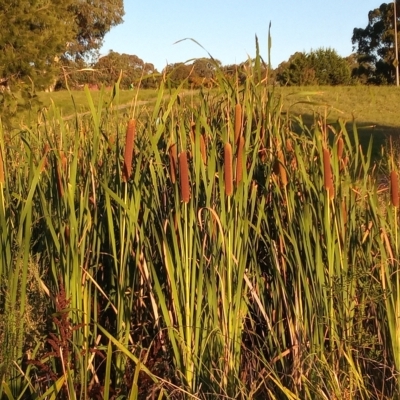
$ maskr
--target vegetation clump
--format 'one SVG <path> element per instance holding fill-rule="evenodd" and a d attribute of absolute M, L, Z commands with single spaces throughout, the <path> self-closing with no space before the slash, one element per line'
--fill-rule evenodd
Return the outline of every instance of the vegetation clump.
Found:
<path fill-rule="evenodd" d="M 162 80 L 154 106 L 134 104 L 129 112 L 117 110 L 120 88 L 116 85 L 105 103 L 103 89 L 96 107 L 89 89 L 85 88 L 90 114 L 66 121 L 54 109 L 49 120 L 18 132 L 0 131 L 0 149 L 4 177 L 0 184 L 0 280 L 2 312 L 8 314 L 0 325 L 1 338 L 11 338 L 18 331 L 17 340 L 1 342 L 7 356 L 0 359 L 0 398 L 110 398 L 117 395 L 132 398 L 266 398 L 309 399 L 341 398 L 390 399 L 400 396 L 399 242 L 397 168 L 392 152 L 383 151 L 380 159 L 372 160 L 372 143 L 361 146 L 355 123 L 350 134 L 344 119 L 329 124 L 322 114 L 309 123 L 289 112 L 285 113 L 275 90 L 262 75 L 266 68 L 259 55 L 246 66 L 247 76 L 242 85 L 216 68 L 217 89 L 203 90 L 193 99 L 181 95 L 182 86 L 176 89 Z M 31 304 L 39 304 L 47 326 L 29 327 L 36 314 Z M 391 184 L 383 187 L 377 184 L 383 174 Z M 31 302 L 31 293 L 41 293 L 39 303 Z"/>

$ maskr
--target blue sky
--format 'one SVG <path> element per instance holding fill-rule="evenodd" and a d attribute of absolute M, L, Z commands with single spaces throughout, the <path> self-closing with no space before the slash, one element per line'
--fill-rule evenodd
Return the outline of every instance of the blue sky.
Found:
<path fill-rule="evenodd" d="M 267 61 L 268 29 L 270 21 L 272 39 L 271 58 L 272 66 L 277 67 L 279 63 L 286 60 L 297 51 L 308 51 L 322 47 L 335 49 L 341 57 L 352 53 L 351 37 L 354 27 L 365 28 L 368 22 L 368 12 L 382 4 L 383 0 L 223 0 L 205 0 L 201 1 L 185 0 L 125 0 L 125 12 L 124 23 L 115 27 L 106 35 L 101 54 L 105 55 L 111 50 L 121 53 L 135 54 L 146 62 L 153 63 L 160 72 L 167 64 L 207 56 L 207 52 L 192 41 L 175 42 L 185 38 L 193 38 L 203 46 L 213 57 L 218 59 L 224 64 L 240 63 L 255 54 L 255 34 L 259 40 L 261 55 Z"/>

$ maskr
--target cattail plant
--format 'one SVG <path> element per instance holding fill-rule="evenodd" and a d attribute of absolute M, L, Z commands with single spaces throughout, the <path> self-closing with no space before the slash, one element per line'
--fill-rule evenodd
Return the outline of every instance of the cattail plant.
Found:
<path fill-rule="evenodd" d="M 392 169 L 390 177 L 391 179 L 391 197 L 392 205 L 397 208 L 399 207 L 399 191 L 398 176 L 396 171 Z"/>
<path fill-rule="evenodd" d="M 171 182 L 174 184 L 176 182 L 177 168 L 178 161 L 177 150 L 177 144 L 175 143 L 170 146 L 169 151 L 170 171 Z"/>
<path fill-rule="evenodd" d="M 243 136 L 240 136 L 237 149 L 236 171 L 236 185 L 238 186 L 242 179 L 243 175 L 243 153 L 245 141 Z"/>
<path fill-rule="evenodd" d="M 334 190 L 332 173 L 330 161 L 330 153 L 328 149 L 324 147 L 323 152 L 323 156 L 324 178 L 324 186 L 325 188 L 328 192 L 330 199 L 333 199 L 334 195 Z"/>
<path fill-rule="evenodd" d="M 293 152 L 293 145 L 291 139 L 287 138 L 286 141 L 286 151 L 289 153 Z"/>
<path fill-rule="evenodd" d="M 179 155 L 179 169 L 180 181 L 181 199 L 184 203 L 188 203 L 190 198 L 189 176 L 189 170 L 187 157 L 187 153 L 182 151 Z"/>
<path fill-rule="evenodd" d="M 134 148 L 134 142 L 136 130 L 136 120 L 132 119 L 128 121 L 126 133 L 126 139 L 124 159 L 123 172 L 123 179 L 126 183 L 128 181 L 131 174 L 132 165 L 132 161 Z"/>
<path fill-rule="evenodd" d="M 227 196 L 231 196 L 233 193 L 233 187 L 232 166 L 232 148 L 230 143 L 226 142 L 224 146 L 224 172 L 225 192 Z"/>
<path fill-rule="evenodd" d="M 235 140 L 235 144 L 238 144 L 238 141 L 241 133 L 242 123 L 242 108 L 239 102 L 235 107 L 235 120 L 234 131 L 235 137 L 234 135 Z"/>

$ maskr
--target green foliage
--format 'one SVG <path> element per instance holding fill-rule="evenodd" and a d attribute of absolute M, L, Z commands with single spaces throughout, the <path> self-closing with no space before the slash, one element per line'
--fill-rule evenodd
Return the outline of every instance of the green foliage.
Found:
<path fill-rule="evenodd" d="M 392 1 L 389 3 L 383 3 L 377 8 L 369 12 L 368 17 L 368 25 L 364 28 L 356 28 L 353 30 L 352 43 L 358 57 L 358 67 L 353 70 L 353 76 L 365 82 L 377 84 L 389 84 L 394 82 L 395 78 L 395 69 L 392 62 L 395 60 L 394 39 L 394 5 Z M 397 3 L 397 24 L 399 29 L 400 6 Z"/>
<path fill-rule="evenodd" d="M 123 22 L 124 10 L 123 0 L 88 0 L 84 1 L 74 0 L 68 10 L 74 17 L 74 21 L 75 37 L 73 41 L 68 43 L 66 51 L 66 56 L 74 59 L 88 56 L 89 55 L 96 55 L 97 50 L 101 47 L 105 34 L 113 27 Z"/>
<path fill-rule="evenodd" d="M 54 79 L 58 66 L 58 57 L 65 52 L 67 42 L 72 41 L 74 36 L 73 23 L 73 15 L 68 11 L 73 0 L 56 0 L 45 4 L 41 1 L 19 0 L 14 1 L 0 0 L 0 7 L 1 11 L 0 18 L 0 23 L 2 27 L 0 34 L 0 82 L 13 89 L 14 85 L 20 86 L 29 85 L 33 81 L 38 88 L 43 89 Z"/>
<path fill-rule="evenodd" d="M 146 63 L 136 55 L 120 54 L 116 52 L 110 51 L 108 55 L 101 57 L 93 66 L 94 72 L 92 76 L 92 83 L 103 84 L 107 86 L 111 86 L 118 80 L 121 73 L 122 73 L 120 84 L 122 89 L 127 89 L 131 87 L 131 85 L 137 85 L 141 80 L 143 88 L 155 87 L 157 83 L 157 78 L 154 74 L 158 74 L 153 64 Z"/>
<path fill-rule="evenodd" d="M 347 61 L 338 55 L 334 49 L 321 49 L 323 48 L 306 53 L 298 52 L 291 56 L 287 62 L 280 64 L 276 72 L 276 81 L 283 85 L 291 86 L 328 85 L 347 85 L 351 83 L 350 69 Z"/>
<path fill-rule="evenodd" d="M 180 63 L 170 64 L 165 67 L 162 73 L 167 77 L 169 86 L 173 88 L 178 88 L 181 84 L 183 88 L 189 88 L 194 89 L 206 87 L 209 88 L 215 86 L 216 69 L 221 68 L 221 64 L 218 60 L 206 58 L 199 58 L 190 63 Z"/>
<path fill-rule="evenodd" d="M 14 0 L 16 1 L 0 0 L 0 24 L 2 28 L 0 34 L 0 107 L 3 115 L 13 115 L 21 108 L 29 108 L 35 95 L 35 90 L 42 90 L 54 87 L 63 65 L 70 65 L 73 60 L 80 62 L 94 54 L 100 47 L 105 34 L 115 25 L 122 21 L 123 9 L 123 0 L 98 1 L 62 0 L 46 1 Z M 15 99 L 23 97 L 25 102 L 19 102 Z"/>

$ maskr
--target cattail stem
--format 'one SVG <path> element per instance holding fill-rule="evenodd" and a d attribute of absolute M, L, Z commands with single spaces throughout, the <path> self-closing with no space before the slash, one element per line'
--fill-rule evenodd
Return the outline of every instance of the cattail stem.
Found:
<path fill-rule="evenodd" d="M 176 182 L 177 168 L 178 161 L 177 150 L 177 144 L 175 143 L 171 145 L 169 151 L 170 171 L 171 182 L 174 184 Z"/>
<path fill-rule="evenodd" d="M 179 155 L 179 163 L 180 183 L 181 195 L 181 199 L 184 203 L 188 203 L 190 198 L 189 174 L 188 162 L 187 157 L 187 153 L 182 151 Z"/>
<path fill-rule="evenodd" d="M 227 196 L 231 196 L 233 193 L 233 187 L 232 166 L 232 148 L 230 143 L 226 142 L 224 146 L 224 176 L 225 188 L 225 192 Z"/>
<path fill-rule="evenodd" d="M 238 141 L 241 134 L 242 124 L 242 108 L 240 104 L 238 102 L 235 107 L 235 122 L 234 129 L 235 137 L 234 135 L 235 143 L 236 144 L 238 144 Z"/>
<path fill-rule="evenodd" d="M 123 172 L 123 179 L 126 183 L 129 179 L 131 174 L 132 166 L 132 162 L 134 147 L 134 142 L 136 130 L 136 120 L 132 119 L 128 121 L 126 133 L 126 139 L 124 159 Z"/>
<path fill-rule="evenodd" d="M 243 177 L 243 153 L 245 141 L 243 136 L 240 136 L 238 144 L 237 152 L 236 169 L 236 186 L 238 186 L 241 181 Z"/>

